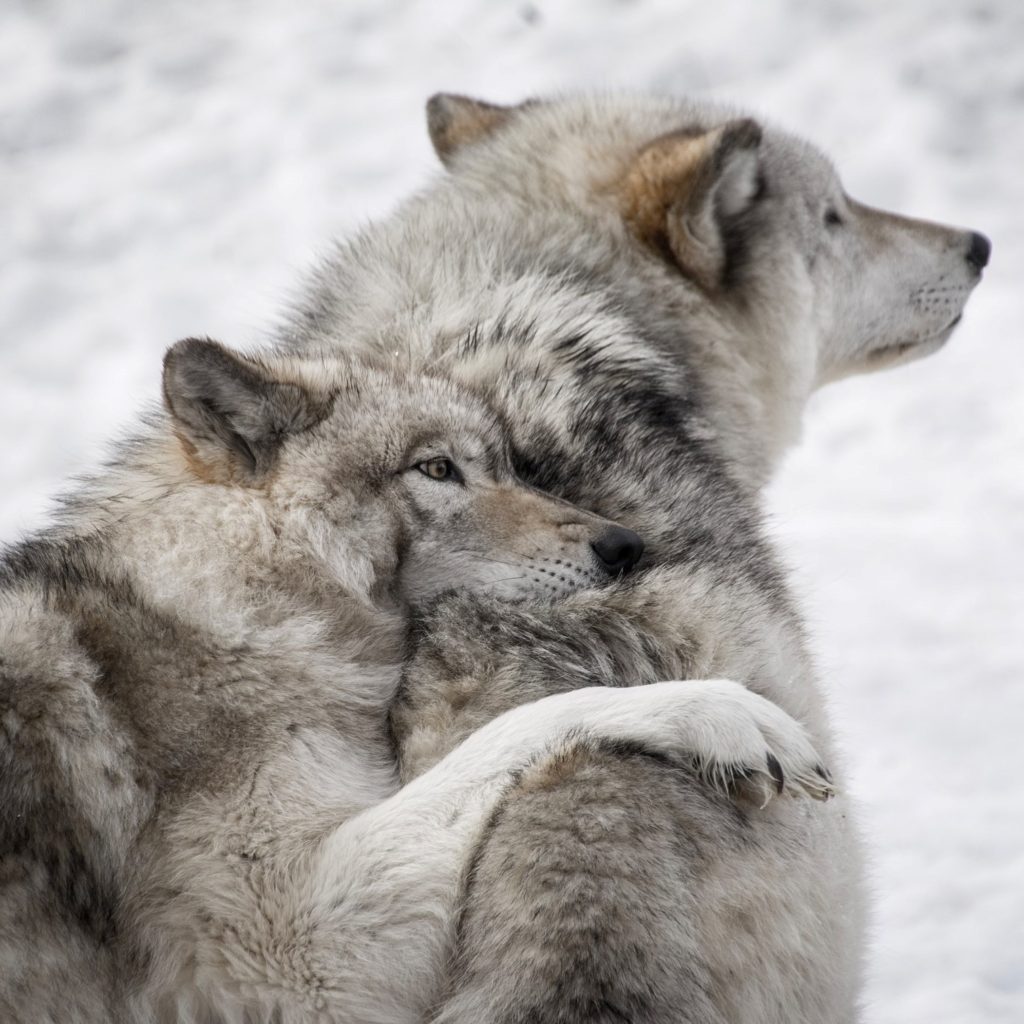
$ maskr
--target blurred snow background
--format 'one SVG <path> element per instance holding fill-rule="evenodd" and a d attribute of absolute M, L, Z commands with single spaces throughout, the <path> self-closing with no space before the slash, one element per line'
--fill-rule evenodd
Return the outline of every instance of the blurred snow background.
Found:
<path fill-rule="evenodd" d="M 0 540 L 39 523 L 64 478 L 97 462 L 105 441 L 157 394 L 160 355 L 168 343 L 187 334 L 209 334 L 239 346 L 255 342 L 319 248 L 389 207 L 436 171 L 423 126 L 423 100 L 442 87 L 507 102 L 560 88 L 623 86 L 710 94 L 735 101 L 813 138 L 834 155 L 851 193 L 867 202 L 980 229 L 994 240 L 994 261 L 950 346 L 928 362 L 831 387 L 812 404 L 805 437 L 771 494 L 774 528 L 792 566 L 853 771 L 872 854 L 876 910 L 867 1021 L 954 1024 L 1024 1021 L 1024 785 L 1018 759 L 1024 734 L 1024 330 L 1020 297 L 1024 270 L 1024 5 L 1017 0 L 715 0 L 570 0 L 558 4 L 461 0 L 416 4 L 403 0 L 147 3 L 128 0 L 3 0 L 0 23 Z"/>

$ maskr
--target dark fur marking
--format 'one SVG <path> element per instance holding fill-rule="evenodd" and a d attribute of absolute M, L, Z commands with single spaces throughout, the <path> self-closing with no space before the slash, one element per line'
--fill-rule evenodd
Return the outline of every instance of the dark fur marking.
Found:
<path fill-rule="evenodd" d="M 775 784 L 777 792 L 781 795 L 784 790 L 785 781 L 782 766 L 776 757 L 769 751 L 766 756 L 768 770 Z"/>

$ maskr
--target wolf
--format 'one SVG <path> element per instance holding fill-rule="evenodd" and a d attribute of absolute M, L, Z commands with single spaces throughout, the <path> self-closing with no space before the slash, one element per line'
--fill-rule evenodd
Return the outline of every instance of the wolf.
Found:
<path fill-rule="evenodd" d="M 428 128 L 448 174 L 327 258 L 265 357 L 243 358 L 201 341 L 172 350 L 165 371 L 166 409 L 73 501 L 56 527 L 5 555 L 0 592 L 1 1013 L 10 1020 L 245 1021 L 840 1021 L 854 1019 L 863 912 L 856 831 L 798 615 L 762 529 L 759 491 L 796 433 L 806 396 L 825 380 L 933 351 L 948 337 L 989 253 L 983 236 L 874 212 L 846 198 L 828 162 L 808 145 L 729 110 L 663 98 L 583 97 L 505 107 L 444 95 L 428 104 Z M 484 518 L 469 495 L 475 478 L 491 495 Z"/>
<path fill-rule="evenodd" d="M 659 762 L 644 751 L 579 750 L 537 763 L 512 786 L 478 842 L 469 866 L 444 994 L 432 1011 L 434 1022 L 843 1022 L 857 1019 L 865 913 L 858 835 L 799 616 L 762 528 L 761 492 L 798 433 L 808 396 L 828 382 L 927 356 L 948 340 L 991 254 L 985 235 L 871 208 L 848 195 L 830 161 L 811 144 L 730 108 L 678 99 L 612 95 L 533 100 L 509 107 L 443 93 L 428 102 L 428 131 L 447 174 L 392 215 L 329 256 L 278 342 L 287 349 L 401 354 L 440 368 L 486 397 L 508 422 L 518 472 L 531 483 L 638 531 L 647 548 L 631 582 L 539 609 L 450 594 L 419 617 L 392 722 L 403 779 L 410 781 L 507 709 L 580 686 L 636 686 L 662 679 L 730 680 L 770 700 L 807 730 L 840 796 L 826 804 L 729 797 L 708 773 Z M 785 798 L 787 774 L 769 768 Z"/>
<path fill-rule="evenodd" d="M 729 779 L 753 762 L 767 780 L 770 762 L 808 792 L 824 792 L 813 746 L 801 727 L 768 701 L 728 682 L 699 693 L 683 682 L 630 690 L 595 687 L 559 694 L 501 717 L 401 789 L 387 738 L 387 710 L 398 684 L 412 610 L 453 589 L 502 602 L 552 601 L 626 577 L 643 554 L 638 534 L 524 484 L 514 471 L 506 426 L 484 402 L 448 379 L 327 357 L 241 356 L 208 339 L 189 339 L 169 349 L 164 370 L 165 410 L 125 445 L 108 469 L 71 496 L 57 525 L 5 552 L 0 573 L 0 1018 L 10 1022 L 420 1020 L 439 981 L 469 855 L 511 780 L 536 762 L 586 749 L 637 749 Z M 753 730 L 737 736 L 737 719 Z"/>

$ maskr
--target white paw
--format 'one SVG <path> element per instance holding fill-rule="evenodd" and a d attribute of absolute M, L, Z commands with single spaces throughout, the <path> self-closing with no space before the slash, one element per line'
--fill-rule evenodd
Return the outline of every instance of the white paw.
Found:
<path fill-rule="evenodd" d="M 830 777 L 802 725 L 773 703 L 730 680 L 664 682 L 614 691 L 619 705 L 605 708 L 608 718 L 598 724 L 597 732 L 610 739 L 638 743 L 671 759 L 692 764 L 707 781 L 724 794 L 754 799 L 762 808 L 776 795 L 808 796 L 824 801 L 836 793 Z"/>

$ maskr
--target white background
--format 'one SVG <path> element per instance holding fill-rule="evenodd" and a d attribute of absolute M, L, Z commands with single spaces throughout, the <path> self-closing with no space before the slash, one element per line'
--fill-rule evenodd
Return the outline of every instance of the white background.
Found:
<path fill-rule="evenodd" d="M 805 437 L 772 492 L 773 528 L 792 566 L 853 774 L 872 855 L 876 910 L 866 1019 L 891 1024 L 1024 1021 L 1024 331 L 1020 298 L 1024 248 L 1024 3 L 992 0 L 757 0 L 507 3 L 492 0 L 194 3 L 4 1 L 0 8 L 0 538 L 9 540 L 43 521 L 48 498 L 69 475 L 97 464 L 106 440 L 156 397 L 161 350 L 179 336 L 204 333 L 241 346 L 257 342 L 319 248 L 389 207 L 436 172 L 423 127 L 422 101 L 440 88 L 509 101 L 561 88 L 626 87 L 705 93 L 734 100 L 815 140 L 834 155 L 851 193 L 867 202 L 980 229 L 994 238 L 994 260 L 950 346 L 927 362 L 828 388 L 811 404 Z"/>

